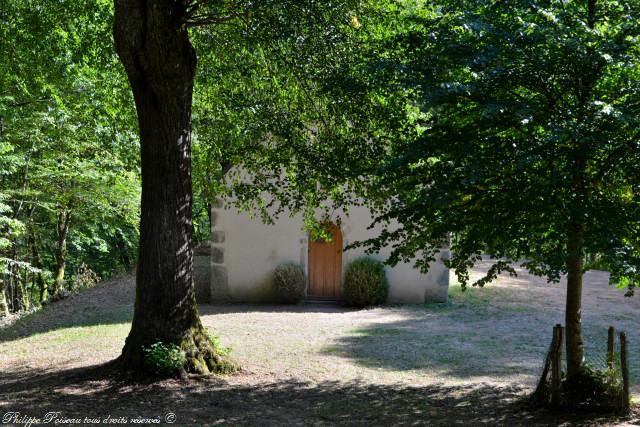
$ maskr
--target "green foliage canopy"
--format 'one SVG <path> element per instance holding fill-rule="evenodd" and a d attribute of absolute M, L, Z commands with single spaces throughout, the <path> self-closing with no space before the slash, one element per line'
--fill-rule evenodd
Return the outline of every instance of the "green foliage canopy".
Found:
<path fill-rule="evenodd" d="M 267 221 L 285 212 L 304 211 L 311 220 L 314 207 L 321 206 L 328 210 L 345 203 L 353 197 L 343 185 L 345 175 L 343 158 L 366 155 L 378 148 L 377 144 L 355 143 L 364 140 L 353 122 L 355 115 L 346 115 L 341 104 L 347 97 L 335 98 L 328 91 L 344 74 L 343 70 L 355 53 L 353 18 L 361 12 L 362 2 L 353 0 L 327 2 L 299 1 L 252 2 L 251 12 L 239 19 L 194 30 L 192 36 L 200 59 L 194 97 L 194 190 L 196 196 L 214 204 L 216 196 L 230 196 L 242 209 L 254 209 Z"/>
<path fill-rule="evenodd" d="M 373 250 L 394 243 L 391 263 L 418 258 L 417 264 L 425 269 L 443 245 L 448 232 L 453 233 L 451 266 L 464 286 L 469 280 L 468 271 L 484 252 L 501 259 L 477 285 L 483 285 L 502 270 L 511 270 L 507 262 L 525 259 L 523 266 L 554 281 L 567 271 L 567 242 L 576 229 L 582 230 L 585 241 L 580 253 L 600 254 L 612 274 L 612 281 L 633 287 L 640 276 L 640 29 L 640 2 L 599 0 L 592 16 L 585 1 L 445 1 L 432 4 L 417 1 L 391 2 L 366 36 L 372 42 L 355 71 L 351 88 L 368 87 L 353 92 L 362 99 L 376 93 L 396 94 L 389 99 L 407 99 L 398 105 L 403 120 L 388 120 L 379 128 L 384 135 L 393 135 L 387 157 L 362 169 L 376 177 L 368 187 L 367 197 L 376 200 L 383 213 L 377 220 L 387 224 L 396 219 L 402 227 L 388 230 L 379 237 L 363 243 Z"/>

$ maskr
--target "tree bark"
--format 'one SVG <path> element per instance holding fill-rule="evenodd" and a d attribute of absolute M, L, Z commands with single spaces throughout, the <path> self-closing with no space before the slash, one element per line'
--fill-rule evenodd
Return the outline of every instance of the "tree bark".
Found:
<path fill-rule="evenodd" d="M 131 267 L 131 262 L 128 254 L 127 253 L 127 248 L 125 242 L 123 233 L 119 230 L 116 235 L 117 243 L 118 250 L 120 255 L 120 260 L 126 271 L 128 271 Z"/>
<path fill-rule="evenodd" d="M 27 282 L 27 274 L 25 274 L 23 279 L 19 267 L 16 271 L 16 281 L 15 279 L 16 287 L 16 298 L 14 302 L 15 306 L 14 310 L 17 312 L 24 311 L 28 310 L 29 304 L 28 296 L 25 290 L 25 286 Z"/>
<path fill-rule="evenodd" d="M 570 379 L 582 373 L 584 365 L 584 347 L 582 334 L 581 313 L 581 308 L 583 277 L 584 257 L 583 253 L 584 235 L 583 227 L 579 226 L 574 226 L 569 235 L 567 247 L 568 251 L 566 264 L 568 269 L 567 282 L 566 313 L 565 313 L 567 364 L 567 378 Z"/>
<path fill-rule="evenodd" d="M 9 256 L 12 261 L 8 267 L 9 275 L 6 284 L 8 299 L 8 308 L 9 312 L 15 312 L 19 311 L 18 289 L 19 275 L 19 268 L 17 262 L 18 257 L 17 252 L 17 244 L 14 238 Z"/>
<path fill-rule="evenodd" d="M 196 53 L 190 42 L 184 21 L 186 2 L 173 0 L 115 0 L 114 38 L 118 54 L 125 68 L 135 100 L 140 132 L 142 184 L 140 235 L 135 304 L 132 326 L 120 359 L 125 368 L 131 370 L 142 370 L 144 366 L 143 348 L 158 341 L 180 345 L 187 355 L 186 371 L 200 373 L 221 370 L 222 359 L 218 356 L 201 323 L 197 310 L 193 280 L 191 150 L 191 119 L 192 97 L 196 65 Z"/>
<path fill-rule="evenodd" d="M 567 268 L 567 290 L 565 315 L 567 363 L 567 379 L 570 380 L 579 376 L 584 372 L 584 346 L 582 334 L 581 311 L 584 265 L 584 226 L 574 215 L 571 219 L 568 235 L 566 264 Z M 575 163 L 575 194 L 581 195 L 583 200 L 588 198 L 591 190 L 587 188 L 585 180 L 586 170 L 586 165 L 584 141 L 576 141 L 576 150 L 573 159 Z M 585 107 L 594 83 L 587 78 L 587 83 L 582 84 L 579 93 L 579 105 L 581 109 Z M 594 29 L 596 21 L 596 8 L 597 0 L 587 0 L 587 23 L 590 28 Z M 593 49 L 589 45 L 588 50 Z"/>
<path fill-rule="evenodd" d="M 595 27 L 596 19 L 596 10 L 597 0 L 588 0 L 588 16 L 587 21 L 588 27 L 592 29 Z"/>
<path fill-rule="evenodd" d="M 64 285 L 67 251 L 67 238 L 71 216 L 71 212 L 64 208 L 59 211 L 57 225 L 57 241 L 55 259 L 56 257 L 56 265 L 55 276 L 52 293 L 53 298 L 57 296 Z"/>
<path fill-rule="evenodd" d="M 6 288 L 4 280 L 0 277 L 0 318 L 5 317 L 9 315 L 9 308 L 7 303 L 6 294 Z"/>
<path fill-rule="evenodd" d="M 34 267 L 41 270 L 35 274 L 36 283 L 38 287 L 39 291 L 39 302 L 42 304 L 48 297 L 47 292 L 48 294 L 47 284 L 44 278 L 42 271 L 44 267 L 43 266 L 42 258 L 39 251 L 38 247 L 38 243 L 34 234 L 30 237 L 30 241 L 32 256 L 32 263 Z"/>

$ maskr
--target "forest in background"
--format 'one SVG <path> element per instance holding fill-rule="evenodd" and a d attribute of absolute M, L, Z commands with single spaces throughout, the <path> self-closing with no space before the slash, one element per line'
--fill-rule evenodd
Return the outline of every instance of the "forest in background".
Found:
<path fill-rule="evenodd" d="M 93 284 L 116 273 L 128 270 L 135 264 L 138 233 L 140 184 L 137 130 L 127 82 L 112 47 L 110 2 L 16 2 L 3 0 L 0 6 L 0 199 L 0 314 L 31 310 L 51 299 L 59 298 Z"/>

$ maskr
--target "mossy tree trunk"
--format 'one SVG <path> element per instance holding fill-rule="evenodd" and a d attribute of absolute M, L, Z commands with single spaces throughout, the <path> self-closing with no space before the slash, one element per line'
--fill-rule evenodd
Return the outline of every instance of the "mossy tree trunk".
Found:
<path fill-rule="evenodd" d="M 135 306 L 132 326 L 120 359 L 128 370 L 143 370 L 143 347 L 158 341 L 177 344 L 183 348 L 187 355 L 186 371 L 200 373 L 218 370 L 221 361 L 201 324 L 197 310 L 193 280 L 191 148 L 191 121 L 192 95 L 196 65 L 196 53 L 190 42 L 184 21 L 187 2 L 164 0 L 149 1 L 139 0 L 115 0 L 114 38 L 118 54 L 125 68 L 135 100 L 140 131 L 142 188 L 140 234 Z"/>
<path fill-rule="evenodd" d="M 57 241 L 55 257 L 56 265 L 53 288 L 52 293 L 55 298 L 64 286 L 67 252 L 67 238 L 71 216 L 71 211 L 63 207 L 58 214 L 57 227 Z"/>
<path fill-rule="evenodd" d="M 5 317 L 9 315 L 9 310 L 6 298 L 6 286 L 4 281 L 1 277 L 0 280 L 0 318 Z"/>
<path fill-rule="evenodd" d="M 27 284 L 27 278 L 28 274 L 24 271 L 24 278 L 22 273 L 19 268 L 16 271 L 15 288 L 16 286 L 16 297 L 14 302 L 15 306 L 15 311 L 25 311 L 29 309 L 29 299 L 25 287 Z"/>
<path fill-rule="evenodd" d="M 47 299 L 48 295 L 47 283 L 42 272 L 44 268 L 42 258 L 39 251 L 38 242 L 34 234 L 30 236 L 30 243 L 32 255 L 32 260 L 33 266 L 40 270 L 36 273 L 35 278 L 39 291 L 39 300 L 41 304 Z"/>

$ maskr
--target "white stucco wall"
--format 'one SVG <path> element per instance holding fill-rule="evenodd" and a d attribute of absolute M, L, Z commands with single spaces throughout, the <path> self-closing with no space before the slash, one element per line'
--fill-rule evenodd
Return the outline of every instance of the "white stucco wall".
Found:
<path fill-rule="evenodd" d="M 284 215 L 272 225 L 265 224 L 258 218 L 251 218 L 247 212 L 239 212 L 234 208 L 224 209 L 220 207 L 213 209 L 213 246 L 219 256 L 212 256 L 211 286 L 214 300 L 219 299 L 223 296 L 235 301 L 267 301 L 276 299 L 272 284 L 272 273 L 276 266 L 285 262 L 294 262 L 302 264 L 307 272 L 308 237 L 303 228 L 303 222 L 300 215 L 288 216 Z M 387 267 L 386 272 L 389 284 L 389 303 L 421 303 L 431 301 L 446 302 L 449 280 L 449 272 L 441 262 L 436 262 L 431 267 L 428 274 L 423 274 L 409 264 L 400 264 L 394 267 Z M 342 220 L 341 228 L 344 245 L 372 237 L 380 232 L 380 228 L 367 229 L 371 222 L 371 215 L 367 208 L 358 206 L 350 208 L 348 217 L 341 212 L 336 213 Z M 350 261 L 366 255 L 361 247 L 343 252 L 343 272 Z M 390 248 L 386 248 L 372 257 L 384 261 L 390 253 Z M 444 248 L 440 255 L 447 258 L 450 252 Z"/>

